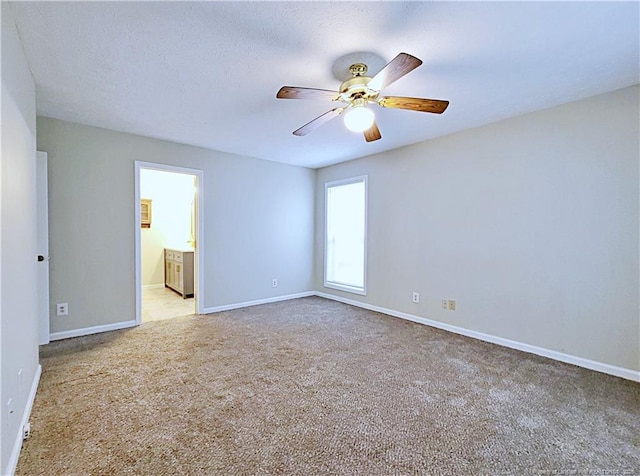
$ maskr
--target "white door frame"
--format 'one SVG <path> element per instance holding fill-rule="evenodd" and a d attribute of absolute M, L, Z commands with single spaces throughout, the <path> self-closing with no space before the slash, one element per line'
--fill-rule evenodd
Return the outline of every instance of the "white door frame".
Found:
<path fill-rule="evenodd" d="M 203 298 L 204 286 L 204 205 L 204 170 L 140 161 L 135 161 L 135 190 L 134 194 L 135 212 L 135 275 L 136 297 L 136 325 L 141 325 L 142 305 L 141 246 L 140 205 L 140 170 L 146 169 L 194 175 L 196 179 L 195 205 L 197 220 L 195 241 L 196 239 L 194 266 L 196 312 L 204 315 L 204 302 Z"/>
<path fill-rule="evenodd" d="M 38 232 L 37 242 L 38 264 L 38 294 L 37 299 L 38 303 L 39 325 L 39 345 L 43 345 L 50 342 L 50 313 L 49 290 L 49 253 L 48 230 L 48 164 L 47 160 L 48 156 L 47 152 L 37 151 L 36 156 L 37 200 L 37 220 Z M 39 256 L 44 257 L 41 263 Z"/>

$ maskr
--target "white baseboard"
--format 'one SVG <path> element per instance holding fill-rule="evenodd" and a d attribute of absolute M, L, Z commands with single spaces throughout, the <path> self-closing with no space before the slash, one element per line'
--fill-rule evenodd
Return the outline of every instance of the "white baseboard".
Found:
<path fill-rule="evenodd" d="M 410 314 L 393 310 L 346 298 L 322 292 L 315 292 L 316 296 L 333 300 L 358 307 L 400 318 L 480 340 L 545 357 L 562 362 L 630 380 L 640 382 L 640 372 L 571 355 L 536 346 L 470 330 Z"/>
<path fill-rule="evenodd" d="M 630 380 L 640 382 L 640 371 L 633 370 L 587 359 L 524 343 L 475 331 L 406 313 L 322 292 L 309 291 L 299 293 L 219 306 L 204 308 L 201 313 L 207 314 L 282 301 L 312 296 L 316 296 L 341 302 L 347 304 L 411 321 L 480 340 L 545 357 L 562 362 Z M 68 331 L 52 333 L 49 338 L 52 341 L 137 326 L 136 320 Z"/>
<path fill-rule="evenodd" d="M 31 387 L 20 423 L 17 429 L 18 430 L 6 469 L 3 474 L 9 475 L 13 475 L 15 472 L 22 447 L 23 439 L 23 428 L 28 423 L 31 413 L 42 371 L 42 366 L 38 364 L 35 374 L 33 378 Z"/>
<path fill-rule="evenodd" d="M 157 289 L 164 288 L 165 286 L 165 285 L 161 283 L 161 284 L 142 285 L 143 290 L 146 289 Z"/>
<path fill-rule="evenodd" d="M 68 331 L 55 332 L 50 334 L 50 341 L 54 341 L 69 338 L 82 336 L 127 328 L 134 327 L 138 324 L 133 320 L 116 323 L 72 330 Z"/>
<path fill-rule="evenodd" d="M 203 314 L 207 314 L 230 310 L 276 302 L 300 298 L 312 296 L 316 295 L 317 293 L 313 291 L 280 296 L 245 302 L 238 303 L 227 305 L 211 307 L 203 309 Z"/>
<path fill-rule="evenodd" d="M 50 341 L 53 341 L 82 336 L 126 328 L 134 327 L 138 325 L 135 320 L 122 322 L 66 331 L 56 332 L 50 334 Z M 308 291 L 294 294 L 279 296 L 257 300 L 226 305 L 204 308 L 202 314 L 207 314 L 258 305 L 300 298 L 317 295 L 314 291 Z"/>

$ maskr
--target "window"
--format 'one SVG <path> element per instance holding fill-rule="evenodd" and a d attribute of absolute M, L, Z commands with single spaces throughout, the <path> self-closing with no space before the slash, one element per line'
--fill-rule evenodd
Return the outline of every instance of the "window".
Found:
<path fill-rule="evenodd" d="M 367 177 L 364 176 L 325 184 L 325 275 L 324 286 L 360 294 L 366 294 L 366 218 L 367 196 Z"/>

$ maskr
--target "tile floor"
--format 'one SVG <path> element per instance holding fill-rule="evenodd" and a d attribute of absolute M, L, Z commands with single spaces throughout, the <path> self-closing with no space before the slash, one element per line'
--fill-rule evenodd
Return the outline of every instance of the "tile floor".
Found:
<path fill-rule="evenodd" d="M 142 323 L 147 322 L 160 320 L 187 315 L 195 313 L 195 301 L 193 297 L 185 299 L 179 294 L 168 288 L 143 288 L 142 295 Z"/>

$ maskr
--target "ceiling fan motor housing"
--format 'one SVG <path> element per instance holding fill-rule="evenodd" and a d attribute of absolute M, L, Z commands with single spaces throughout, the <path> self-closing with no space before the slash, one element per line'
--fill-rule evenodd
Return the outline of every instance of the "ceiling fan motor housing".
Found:
<path fill-rule="evenodd" d="M 341 84 L 339 92 L 340 92 L 339 99 L 340 100 L 346 103 L 352 103 L 356 100 L 363 99 L 367 102 L 375 100 L 380 92 L 369 88 L 368 85 L 372 78 L 361 74 L 366 73 L 367 69 L 366 65 L 358 63 L 351 66 L 350 71 L 354 76 Z"/>

